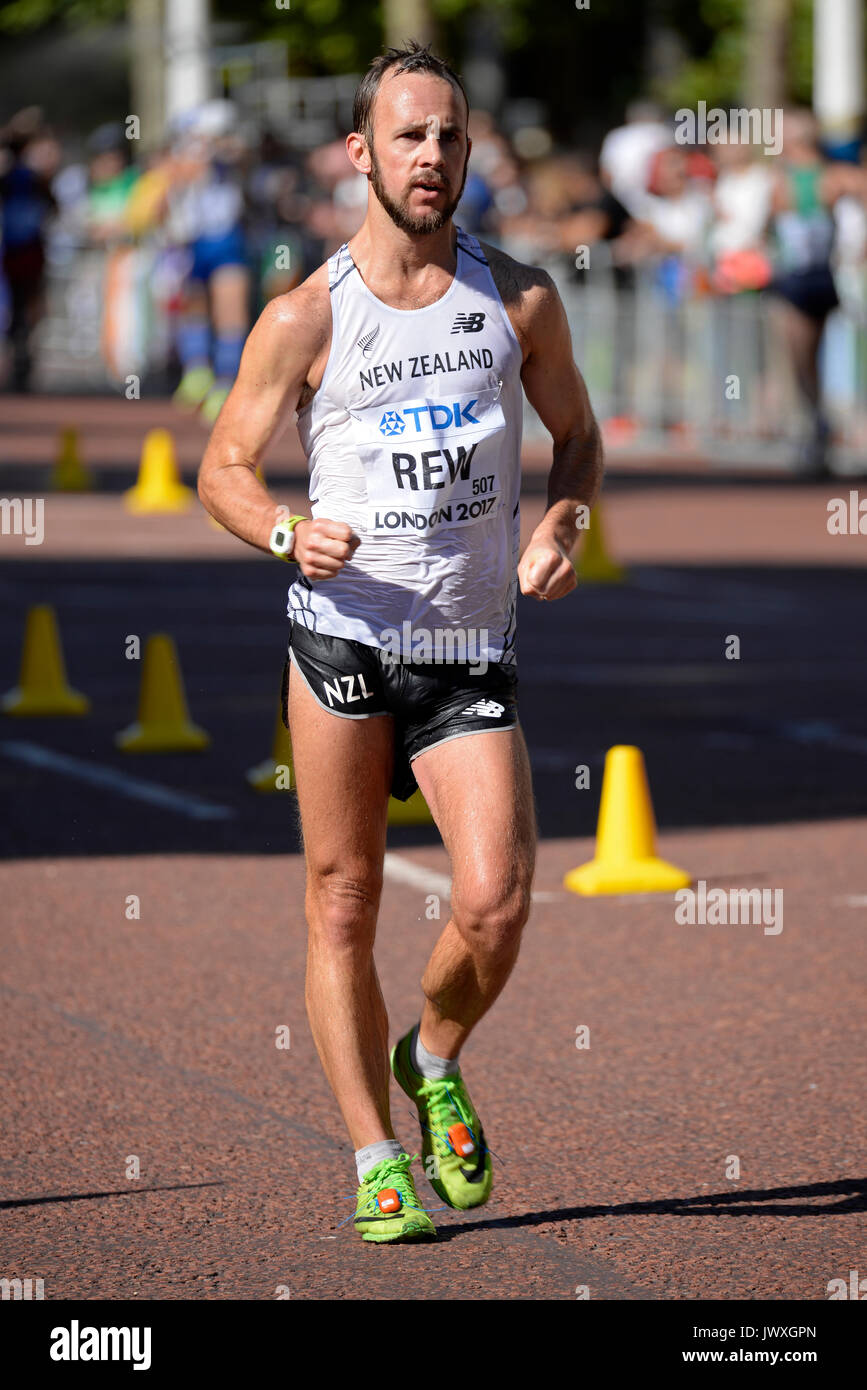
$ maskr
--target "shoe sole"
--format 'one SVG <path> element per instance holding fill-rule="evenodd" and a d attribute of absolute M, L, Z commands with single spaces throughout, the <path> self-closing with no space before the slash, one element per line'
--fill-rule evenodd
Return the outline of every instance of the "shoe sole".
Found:
<path fill-rule="evenodd" d="M 406 1243 L 414 1241 L 435 1239 L 437 1235 L 436 1229 L 429 1231 L 422 1231 L 403 1233 L 396 1235 L 377 1235 L 373 1233 L 364 1233 L 361 1238 L 368 1243 Z"/>

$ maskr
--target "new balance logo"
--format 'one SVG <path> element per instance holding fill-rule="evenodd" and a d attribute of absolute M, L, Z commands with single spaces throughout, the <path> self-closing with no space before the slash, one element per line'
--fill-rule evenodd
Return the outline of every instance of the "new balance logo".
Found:
<path fill-rule="evenodd" d="M 363 355 L 367 358 L 371 355 L 373 345 L 380 332 L 381 325 L 377 324 L 376 328 L 370 332 L 364 335 L 358 340 L 357 345 L 361 350 Z"/>
<path fill-rule="evenodd" d="M 450 331 L 454 334 L 462 331 L 466 333 L 474 333 L 479 332 L 483 329 L 486 316 L 484 312 L 475 312 L 468 314 L 459 312 Z"/>
<path fill-rule="evenodd" d="M 490 718 L 499 718 L 504 712 L 504 706 L 492 700 L 487 700 L 481 699 L 462 711 L 462 715 L 477 715 Z"/>

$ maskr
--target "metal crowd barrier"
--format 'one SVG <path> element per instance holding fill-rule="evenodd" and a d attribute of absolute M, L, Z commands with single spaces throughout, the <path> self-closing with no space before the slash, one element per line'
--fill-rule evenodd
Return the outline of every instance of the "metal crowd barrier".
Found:
<path fill-rule="evenodd" d="M 545 263 L 561 292 L 570 325 L 575 359 L 586 379 L 596 414 L 620 452 L 656 457 L 697 456 L 714 463 L 792 466 L 809 425 L 769 296 L 759 293 L 672 299 L 664 294 L 653 271 L 637 271 L 632 289 L 617 288 L 610 268 L 602 267 L 582 281 L 558 260 Z M 128 264 L 114 265 L 111 276 L 105 251 L 85 249 L 48 268 L 46 315 L 37 334 L 37 390 L 68 391 L 121 390 L 126 373 L 164 371 L 170 346 L 167 316 L 149 301 L 150 251 L 142 246 Z M 861 470 L 867 457 L 867 313 L 837 309 L 826 325 L 821 364 L 826 408 L 835 433 L 834 466 L 841 472 Z M 524 435 L 528 441 L 550 439 L 530 403 L 525 401 Z M 112 334 L 105 331 L 106 292 L 111 285 L 109 298 L 122 304 Z M 524 260 L 528 248 L 505 246 Z"/>
<path fill-rule="evenodd" d="M 562 260 L 545 264 L 561 291 L 571 330 L 575 359 L 585 378 L 596 413 L 619 452 L 674 457 L 689 455 L 718 464 L 793 467 L 812 425 L 801 399 L 772 298 L 764 293 L 696 296 L 675 301 L 663 292 L 652 269 L 638 271 L 631 289 L 616 288 L 612 275 L 603 271 L 583 283 L 564 271 Z M 840 472 L 864 471 L 867 454 L 867 318 L 840 308 L 828 318 L 820 358 L 824 405 L 833 430 L 833 467 Z M 525 438 L 540 441 L 549 438 L 533 408 L 525 403 Z"/>

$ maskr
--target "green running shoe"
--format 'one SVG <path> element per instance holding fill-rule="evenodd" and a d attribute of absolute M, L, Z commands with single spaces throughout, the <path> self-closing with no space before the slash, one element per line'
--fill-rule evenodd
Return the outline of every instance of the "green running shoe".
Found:
<path fill-rule="evenodd" d="M 385 1159 L 367 1173 L 359 1187 L 354 1225 L 365 1241 L 382 1243 L 408 1241 L 436 1236 L 436 1228 L 428 1215 L 422 1208 L 416 1193 L 410 1167 L 413 1159 L 403 1152 L 397 1159 Z"/>
<path fill-rule="evenodd" d="M 203 365 L 190 368 L 185 372 L 179 385 L 173 396 L 174 403 L 179 406 L 191 408 L 196 408 L 200 406 L 207 396 L 214 384 L 214 374 L 210 366 Z"/>
<path fill-rule="evenodd" d="M 425 1173 L 437 1194 L 451 1207 L 462 1210 L 481 1205 L 489 1199 L 493 1183 L 492 1164 L 481 1123 L 469 1097 L 464 1081 L 459 1075 L 433 1080 L 422 1077 L 412 1067 L 410 1057 L 411 1031 L 396 1044 L 391 1053 L 391 1068 L 396 1081 L 417 1106 L 422 1134 L 422 1150 Z"/>

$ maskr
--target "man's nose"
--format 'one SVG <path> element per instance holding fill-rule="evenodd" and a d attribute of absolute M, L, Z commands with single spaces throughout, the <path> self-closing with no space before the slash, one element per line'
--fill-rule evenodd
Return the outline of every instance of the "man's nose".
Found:
<path fill-rule="evenodd" d="M 441 169 L 445 167 L 445 161 L 441 141 L 432 131 L 421 145 L 421 162 L 426 167 L 434 166 Z"/>

